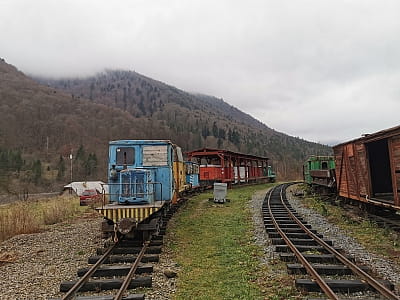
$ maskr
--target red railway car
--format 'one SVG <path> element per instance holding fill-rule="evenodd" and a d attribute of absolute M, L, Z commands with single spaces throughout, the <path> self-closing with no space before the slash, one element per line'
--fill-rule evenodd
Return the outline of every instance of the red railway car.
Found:
<path fill-rule="evenodd" d="M 239 183 L 247 183 L 270 179 L 268 175 L 268 158 L 238 153 L 226 150 L 203 148 L 204 149 L 195 150 L 187 153 L 188 160 L 199 163 L 200 167 L 200 181 L 203 183 L 210 184 L 216 182 L 228 183 L 228 185 Z"/>
<path fill-rule="evenodd" d="M 400 210 L 400 126 L 395 127 L 372 134 L 365 135 L 361 138 L 334 146 L 336 180 L 339 196 L 391 209 Z"/>

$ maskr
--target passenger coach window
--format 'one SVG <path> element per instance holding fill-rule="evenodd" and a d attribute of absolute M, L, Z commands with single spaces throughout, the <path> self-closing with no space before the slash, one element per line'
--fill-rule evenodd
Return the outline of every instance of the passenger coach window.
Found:
<path fill-rule="evenodd" d="M 121 147 L 116 149 L 116 164 L 119 165 L 125 165 L 123 164 L 129 165 L 133 165 L 135 161 L 135 153 L 134 148 Z"/>

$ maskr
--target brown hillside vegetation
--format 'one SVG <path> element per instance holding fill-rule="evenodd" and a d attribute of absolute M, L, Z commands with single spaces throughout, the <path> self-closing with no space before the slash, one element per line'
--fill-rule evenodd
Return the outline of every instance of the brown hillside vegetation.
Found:
<path fill-rule="evenodd" d="M 311 153 L 327 154 L 331 151 L 329 147 L 295 138 L 275 131 L 220 99 L 208 96 L 191 94 L 130 71 L 109 71 L 84 79 L 39 80 L 42 84 L 37 83 L 4 61 L 0 61 L 0 168 L 5 171 L 0 179 L 0 189 L 12 192 L 23 188 L 52 190 L 70 180 L 70 165 L 69 154 L 73 152 L 73 180 L 83 180 L 106 179 L 107 142 L 111 140 L 122 139 L 169 139 L 181 146 L 185 151 L 206 146 L 215 147 L 270 157 L 277 168 L 279 176 L 287 178 L 299 177 L 302 161 Z"/>
<path fill-rule="evenodd" d="M 170 129 L 169 138 L 187 150 L 206 146 L 227 149 L 251 154 L 267 156 L 273 159 L 276 163 L 285 165 L 287 176 L 293 170 L 289 165 L 292 161 L 298 168 L 298 162 L 304 160 L 310 153 L 317 153 L 326 154 L 331 152 L 330 148 L 323 145 L 309 142 L 283 134 L 272 129 L 245 113 L 230 105 L 221 99 L 209 96 L 189 93 L 131 71 L 106 71 L 95 76 L 82 79 L 75 78 L 55 80 L 43 79 L 37 79 L 43 84 L 69 92 L 71 96 L 89 99 L 94 102 L 121 109 L 136 117 L 145 117 L 150 118 L 152 122 L 157 120 L 164 124 Z M 154 128 L 149 139 L 159 135 L 158 128 Z M 280 172 L 285 173 L 283 167 Z"/>

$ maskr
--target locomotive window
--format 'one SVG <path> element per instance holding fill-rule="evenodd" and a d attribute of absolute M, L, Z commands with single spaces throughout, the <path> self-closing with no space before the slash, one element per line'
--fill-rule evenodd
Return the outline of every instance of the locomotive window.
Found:
<path fill-rule="evenodd" d="M 328 163 L 324 161 L 323 163 L 322 161 L 321 169 L 326 170 L 324 169 L 328 169 Z"/>
<path fill-rule="evenodd" d="M 116 149 L 116 164 L 119 165 L 133 165 L 135 162 L 135 153 L 134 148 L 121 147 Z"/>

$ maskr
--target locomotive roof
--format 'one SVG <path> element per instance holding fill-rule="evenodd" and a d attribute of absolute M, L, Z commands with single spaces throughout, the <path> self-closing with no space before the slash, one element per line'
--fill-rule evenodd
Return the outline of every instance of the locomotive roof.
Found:
<path fill-rule="evenodd" d="M 332 155 L 312 155 L 307 158 L 307 161 L 314 160 L 333 160 L 334 158 L 334 156 Z"/>
<path fill-rule="evenodd" d="M 111 141 L 109 142 L 110 146 L 112 144 L 171 144 L 173 143 L 169 140 L 117 140 L 113 141 Z"/>

